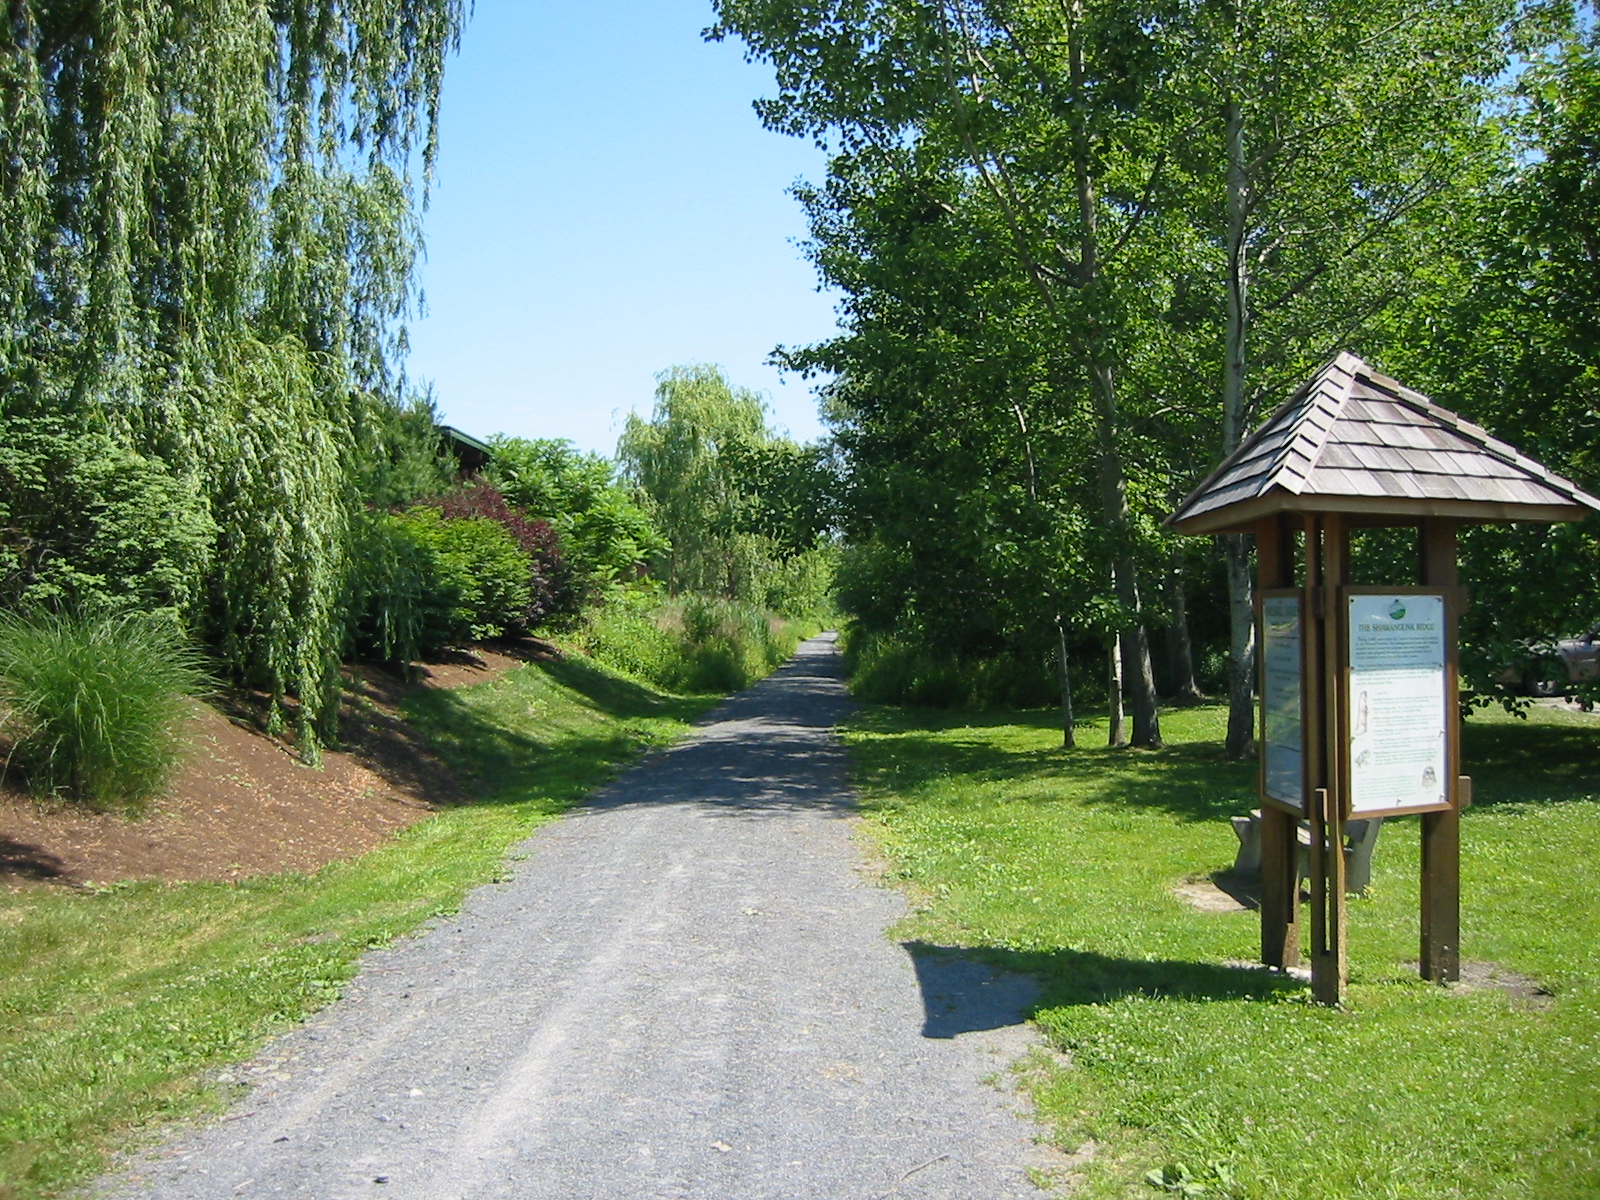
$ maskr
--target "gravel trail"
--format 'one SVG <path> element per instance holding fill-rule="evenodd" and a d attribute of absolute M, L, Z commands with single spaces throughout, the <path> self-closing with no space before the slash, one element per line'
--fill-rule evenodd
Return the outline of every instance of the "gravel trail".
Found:
<path fill-rule="evenodd" d="M 609 1200 L 678 1196 L 704 1200 L 970 1200 L 1040 1196 L 1026 1169 L 1053 1165 L 1013 1098 L 985 1082 L 1030 1045 L 1020 1017 L 1033 997 L 1032 984 L 944 954 L 909 951 L 883 934 L 906 910 L 901 896 L 870 881 L 850 836 L 851 796 L 833 726 L 849 709 L 831 636 L 805 642 L 793 662 L 719 708 L 690 739 L 641 763 L 576 811 L 530 838 L 511 881 L 476 890 L 458 917 L 368 957 L 343 999 L 267 1048 L 247 1074 L 256 1086 L 221 1122 L 185 1132 L 106 1182 L 106 1195 L 181 1200 L 250 1196 L 424 1200 Z"/>

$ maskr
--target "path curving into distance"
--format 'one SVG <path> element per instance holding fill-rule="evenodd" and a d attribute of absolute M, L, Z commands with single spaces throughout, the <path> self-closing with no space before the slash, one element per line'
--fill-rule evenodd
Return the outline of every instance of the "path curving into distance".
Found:
<path fill-rule="evenodd" d="M 406 1200 L 888 1200 L 975 1200 L 1040 1196 L 1025 1168 L 1051 1164 L 1016 1102 L 986 1082 L 1029 1045 L 1019 1022 L 1033 995 L 1031 982 L 948 956 L 914 956 L 884 933 L 906 910 L 901 896 L 869 880 L 850 836 L 851 795 L 833 726 L 850 710 L 831 634 L 805 642 L 789 665 L 719 707 L 688 740 L 646 759 L 575 811 L 532 836 L 511 882 L 476 890 L 458 917 L 368 957 L 343 999 L 265 1049 L 251 1077 L 260 1082 L 221 1122 L 182 1134 L 105 1184 L 111 1196 L 187 1200 L 264 1196 Z"/>

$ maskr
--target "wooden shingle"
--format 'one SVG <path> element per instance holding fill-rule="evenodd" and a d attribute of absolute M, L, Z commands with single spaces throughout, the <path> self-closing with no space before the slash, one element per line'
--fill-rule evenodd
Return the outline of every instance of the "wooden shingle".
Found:
<path fill-rule="evenodd" d="M 1402 523 L 1428 516 L 1480 522 L 1578 520 L 1600 509 L 1600 501 L 1483 430 L 1377 371 L 1353 354 L 1343 352 L 1303 386 L 1181 503 L 1165 524 L 1184 533 L 1200 534 L 1249 529 L 1259 517 L 1286 511 L 1345 512 L 1373 523 Z"/>

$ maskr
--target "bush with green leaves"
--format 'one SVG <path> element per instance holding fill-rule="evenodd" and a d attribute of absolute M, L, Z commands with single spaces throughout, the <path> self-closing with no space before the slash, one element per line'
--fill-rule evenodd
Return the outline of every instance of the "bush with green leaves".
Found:
<path fill-rule="evenodd" d="M 352 440 L 351 469 L 357 494 L 364 503 L 383 509 L 403 508 L 450 490 L 455 480 L 458 464 L 444 447 L 438 428 L 439 415 L 430 393 L 414 395 L 404 404 L 366 392 L 352 403 Z"/>
<path fill-rule="evenodd" d="M 345 656 L 406 664 L 449 641 L 454 627 L 451 616 L 461 598 L 439 571 L 435 554 L 414 536 L 398 515 L 374 508 L 357 514 L 353 522 L 353 546 Z"/>
<path fill-rule="evenodd" d="M 835 625 L 839 618 L 837 601 L 834 592 L 839 553 L 836 545 L 824 543 L 807 550 L 774 560 L 764 575 L 764 606 L 788 620 Z"/>
<path fill-rule="evenodd" d="M 618 482 L 616 465 L 597 454 L 579 451 L 567 440 L 496 437 L 490 440 L 495 456 L 485 472 L 486 481 L 498 487 L 510 503 L 526 511 L 532 519 L 549 521 L 560 535 L 562 551 L 574 575 L 577 589 L 593 597 L 609 584 L 630 579 L 641 566 L 668 549 L 665 539 L 633 490 Z"/>
<path fill-rule="evenodd" d="M 40 795 L 59 795 L 103 807 L 136 806 L 162 792 L 183 754 L 182 728 L 189 698 L 206 688 L 206 674 L 199 656 L 189 647 L 177 622 L 165 614 L 93 608 L 79 612 L 38 610 L 0 613 L 0 725 L 15 743 L 11 760 L 25 772 L 31 790 Z"/>
<path fill-rule="evenodd" d="M 1060 700 L 1054 662 L 1044 653 L 1031 656 L 1013 651 L 972 657 L 935 649 L 913 635 L 874 632 L 854 623 L 846 632 L 843 647 L 853 695 L 873 703 L 974 710 L 1044 707 Z M 1099 695 L 1094 681 L 1079 681 L 1080 699 Z"/>
<path fill-rule="evenodd" d="M 562 550 L 560 535 L 550 521 L 531 519 L 525 510 L 510 503 L 494 484 L 475 479 L 444 494 L 428 498 L 423 504 L 437 510 L 448 519 L 484 518 L 502 526 L 531 563 L 527 581 L 528 603 L 517 624 L 531 630 L 553 621 L 563 622 L 576 615 L 581 606 L 581 598 Z"/>
<path fill-rule="evenodd" d="M 501 523 L 484 517 L 448 518 L 436 507 L 418 506 L 399 514 L 372 512 L 361 517 L 353 584 L 354 651 L 390 660 L 407 660 L 447 645 L 495 637 L 524 629 L 530 601 L 531 560 Z"/>
<path fill-rule="evenodd" d="M 104 431 L 83 427 L 54 414 L 31 418 L 6 414 L 0 425 L 0 603 L 12 606 L 125 603 L 189 614 L 199 594 L 204 571 L 211 557 L 215 528 L 204 498 L 193 479 L 176 477 L 165 463 L 120 445 Z"/>

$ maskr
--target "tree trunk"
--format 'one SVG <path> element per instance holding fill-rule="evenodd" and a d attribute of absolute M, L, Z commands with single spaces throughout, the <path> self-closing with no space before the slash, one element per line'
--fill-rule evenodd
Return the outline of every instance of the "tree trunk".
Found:
<path fill-rule="evenodd" d="M 1159 703 L 1150 653 L 1147 629 L 1142 621 L 1122 633 L 1118 639 L 1125 693 L 1131 702 L 1133 713 L 1133 734 L 1131 744 L 1138 747 L 1156 749 L 1162 745 L 1159 727 Z M 1137 612 L 1142 611 L 1132 557 L 1130 553 L 1119 562 L 1118 579 L 1119 600 Z"/>
<path fill-rule="evenodd" d="M 1116 397 L 1114 379 L 1108 366 L 1093 367 L 1092 376 L 1099 405 L 1099 470 L 1103 511 L 1112 534 L 1114 591 L 1123 615 L 1134 617 L 1134 623 L 1118 637 L 1124 665 L 1123 677 L 1133 712 L 1133 746 L 1158 749 L 1161 745 L 1158 703 L 1137 578 L 1125 474 L 1116 434 Z"/>
<path fill-rule="evenodd" d="M 1246 343 L 1249 318 L 1249 182 L 1243 135 L 1244 119 L 1241 105 L 1234 99 L 1225 104 L 1227 247 L 1227 295 L 1223 391 L 1222 458 L 1234 453 L 1243 438 L 1245 417 Z M 1229 712 L 1226 753 L 1241 758 L 1254 754 L 1254 665 L 1255 643 L 1254 603 L 1248 547 L 1243 535 L 1225 535 L 1220 539 L 1226 563 L 1230 622 L 1229 677 Z"/>
<path fill-rule="evenodd" d="M 1195 680 L 1191 640 L 1186 611 L 1186 592 L 1183 575 L 1184 558 L 1181 551 L 1175 548 L 1166 580 L 1166 589 L 1170 620 L 1167 630 L 1169 658 L 1173 673 L 1174 701 L 1179 704 L 1190 705 L 1202 702 L 1204 698 Z"/>
<path fill-rule="evenodd" d="M 1229 713 L 1225 753 L 1235 758 L 1249 758 L 1255 754 L 1254 731 L 1255 628 L 1250 547 L 1246 534 L 1229 534 L 1218 537 L 1225 559 L 1230 600 Z"/>
<path fill-rule="evenodd" d="M 1127 745 L 1124 733 L 1124 716 L 1122 686 L 1122 663 L 1121 638 L 1113 634 L 1108 649 L 1108 745 L 1112 748 L 1121 748 Z"/>
<path fill-rule="evenodd" d="M 1059 613 L 1055 617 L 1057 637 L 1057 662 L 1062 708 L 1063 748 L 1075 749 L 1075 722 L 1073 712 L 1067 637 L 1065 623 Z"/>
<path fill-rule="evenodd" d="M 1118 638 L 1130 672 L 1134 724 L 1133 745 L 1155 749 L 1161 746 L 1158 706 L 1146 632 L 1142 621 L 1125 476 L 1120 444 L 1120 421 L 1115 379 L 1106 329 L 1092 311 L 1080 334 L 1090 362 L 1090 383 L 1098 406 L 1099 472 L 1104 513 L 1112 538 L 1114 583 L 1118 602 L 1125 615 L 1133 617 L 1136 624 Z M 1081 227 L 1079 238 L 1079 275 L 1085 289 L 1094 289 L 1099 282 L 1097 207 L 1089 129 L 1080 118 L 1073 122 L 1073 164 Z M 1081 98 L 1086 94 L 1083 60 L 1081 3 L 1074 3 L 1068 37 L 1069 69 L 1074 97 Z"/>

